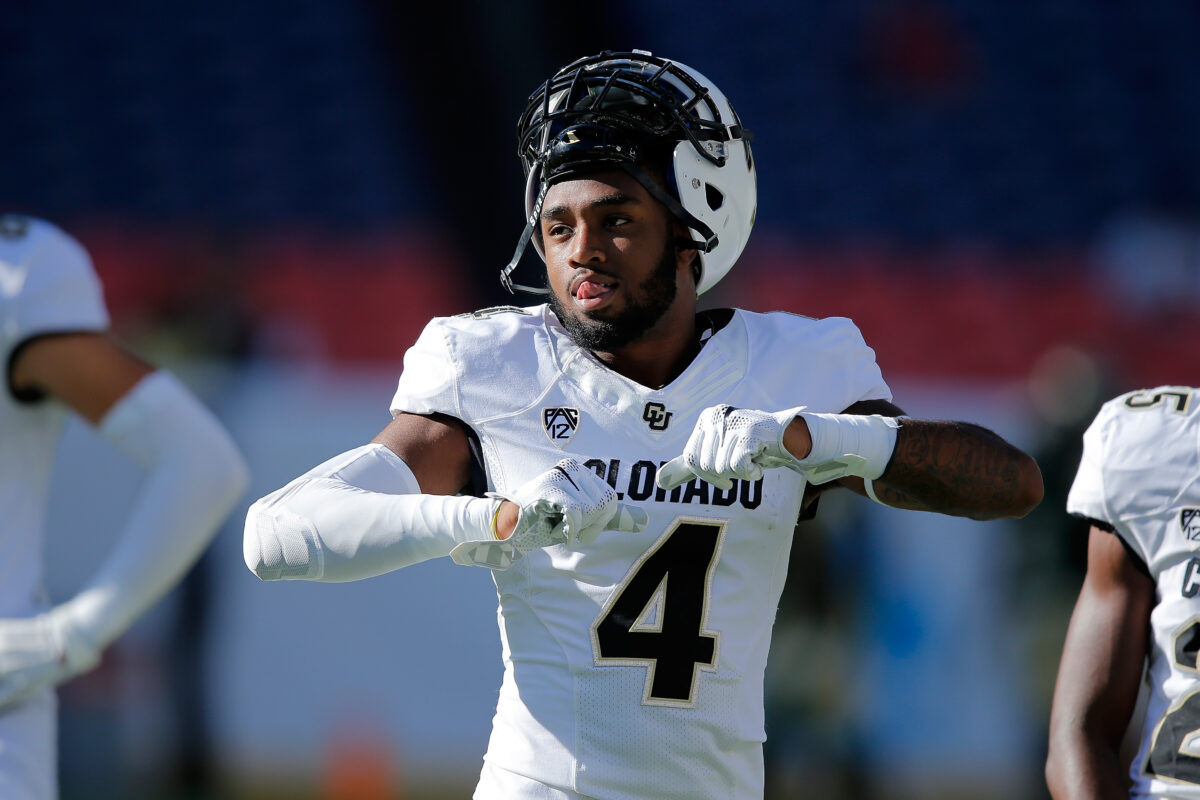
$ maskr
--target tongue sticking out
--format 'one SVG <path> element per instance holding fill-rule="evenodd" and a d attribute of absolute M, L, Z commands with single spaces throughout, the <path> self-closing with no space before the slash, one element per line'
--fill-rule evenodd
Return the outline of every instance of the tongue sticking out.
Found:
<path fill-rule="evenodd" d="M 584 281 L 579 285 L 576 296 L 580 299 L 590 299 L 602 296 L 610 291 L 610 287 L 591 281 Z"/>

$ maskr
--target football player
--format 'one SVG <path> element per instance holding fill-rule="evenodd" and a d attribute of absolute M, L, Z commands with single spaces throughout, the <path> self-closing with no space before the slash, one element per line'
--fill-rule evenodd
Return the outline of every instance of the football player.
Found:
<path fill-rule="evenodd" d="M 108 318 L 100 286 L 86 251 L 72 238 L 48 222 L 14 215 L 0 217 L 0 362 L 8 366 L 0 406 L 0 682 L 0 797 L 18 800 L 51 800 L 57 796 L 55 695 L 52 687 L 96 665 L 103 650 L 183 576 L 204 549 L 245 488 L 248 470 L 230 437 L 209 411 L 174 376 L 152 368 L 123 348 L 107 331 Z M 117 542 L 94 576 L 71 598 L 49 609 L 43 604 L 41 561 L 51 473 L 60 435 L 68 413 L 76 413 L 145 470 L 145 480 Z"/>
<path fill-rule="evenodd" d="M 1086 574 L 1068 630 L 1053 699 L 1046 776 L 1054 798 L 1200 798 L 1200 539 L 1200 388 L 1164 386 L 1120 395 L 1103 406 L 1084 436 L 1081 462 L 1068 499 L 1068 512 L 1090 520 Z M 1137 752 L 1130 765 L 1123 762 L 1121 745 L 1131 724 L 1140 724 Z M 1134 713 L 1144 691 L 1145 715 Z"/>
<path fill-rule="evenodd" d="M 725 277 L 746 244 L 756 213 L 756 182 L 749 134 L 718 87 L 691 67 L 641 51 L 600 53 L 565 66 L 534 93 L 518 124 L 519 152 L 527 173 L 526 226 L 503 283 L 546 296 L 545 305 L 495 308 L 432 321 L 406 356 L 389 424 L 371 443 L 334 458 L 251 506 L 245 529 L 246 564 L 264 579 L 352 580 L 446 554 L 459 564 L 489 566 L 498 589 L 504 677 L 476 798 L 751 798 L 763 796 L 763 680 L 773 620 L 786 573 L 792 534 L 808 485 L 842 485 L 890 504 L 984 518 L 1024 515 L 1041 499 L 1041 475 L 1032 459 L 981 427 L 903 419 L 867 345 L 851 321 L 726 309 L 697 313 L 697 297 Z M 546 263 L 539 285 L 517 286 L 512 275 L 529 241 Z"/>

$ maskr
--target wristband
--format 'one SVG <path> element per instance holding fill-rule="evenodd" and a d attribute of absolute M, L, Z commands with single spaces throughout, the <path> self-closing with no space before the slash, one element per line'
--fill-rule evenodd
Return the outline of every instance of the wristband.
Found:
<path fill-rule="evenodd" d="M 894 450 L 899 423 L 896 418 L 878 415 L 824 414 L 802 412 L 796 416 L 803 417 L 808 427 L 812 444 L 811 450 L 805 458 L 796 460 L 799 466 L 804 467 L 826 463 L 847 455 L 855 456 L 863 462 L 857 465 L 850 474 L 872 479 L 880 477 L 886 468 Z"/>
<path fill-rule="evenodd" d="M 490 526 L 489 531 L 490 529 L 491 538 L 498 541 L 500 540 L 497 527 L 498 525 L 498 517 L 503 501 L 497 504 L 495 510 L 491 517 Z"/>

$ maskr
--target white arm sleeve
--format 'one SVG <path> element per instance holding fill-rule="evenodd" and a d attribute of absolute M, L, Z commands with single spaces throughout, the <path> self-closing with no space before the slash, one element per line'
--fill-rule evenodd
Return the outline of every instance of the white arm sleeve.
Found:
<path fill-rule="evenodd" d="M 384 444 L 368 444 L 334 457 L 278 490 L 256 501 L 247 512 L 243 554 L 248 568 L 264 580 L 293 579 L 336 582 L 367 578 L 447 554 L 459 543 L 495 538 L 490 533 L 491 520 L 500 503 L 499 499 L 421 494 L 418 482 L 407 464 Z"/>
<path fill-rule="evenodd" d="M 248 481 L 248 470 L 229 434 L 206 407 L 171 374 L 159 371 L 147 375 L 112 407 L 99 424 L 100 433 L 147 470 L 147 476 L 129 518 L 114 548 L 87 585 L 74 597 L 51 612 L 73 632 L 98 651 L 116 638 L 176 583 L 195 562 L 244 491 Z"/>

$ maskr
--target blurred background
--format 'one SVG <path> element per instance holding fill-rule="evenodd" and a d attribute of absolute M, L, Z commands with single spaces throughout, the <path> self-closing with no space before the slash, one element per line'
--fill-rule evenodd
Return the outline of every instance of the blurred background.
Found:
<path fill-rule="evenodd" d="M 1060 645 L 1081 574 L 1086 532 L 1062 512 L 1086 424 L 1103 399 L 1126 389 L 1199 380 L 1200 334 L 1200 7 L 1171 0 L 1119 4 L 1087 0 L 838 0 L 551 3 L 534 0 L 416 4 L 363 0 L 112 0 L 106 3 L 5 1 L 0 16 L 0 81 L 6 88 L 0 135 L 0 210 L 48 217 L 76 235 L 92 252 L 119 335 L 145 356 L 178 372 L 238 436 L 255 473 L 248 497 L 187 582 L 108 653 L 101 669 L 62 690 L 62 795 L 71 798 L 467 798 L 484 751 L 501 670 L 488 573 L 434 562 L 356 585 L 260 584 L 240 559 L 244 505 L 333 454 L 365 442 L 383 426 L 403 355 L 428 318 L 511 301 L 495 280 L 523 225 L 514 125 L 529 93 L 561 64 L 602 49 L 644 48 L 699 68 L 727 94 L 754 135 L 760 200 L 757 229 L 738 267 L 703 303 L 853 317 L 874 349 L 899 404 L 913 415 L 977 420 L 1038 456 L 1046 481 L 1046 502 L 1022 523 L 979 523 L 890 511 L 860 500 L 826 497 L 817 520 L 799 527 L 767 677 L 769 798 L 1042 798 L 1046 716 Z M 137 472 L 82 426 L 70 427 L 60 457 L 48 557 L 51 595 L 67 597 L 103 555 L 137 485 Z"/>

